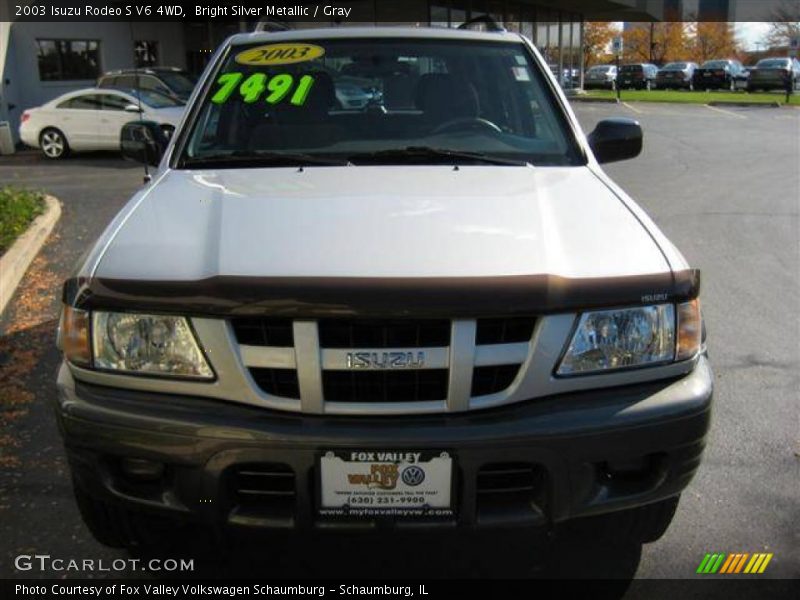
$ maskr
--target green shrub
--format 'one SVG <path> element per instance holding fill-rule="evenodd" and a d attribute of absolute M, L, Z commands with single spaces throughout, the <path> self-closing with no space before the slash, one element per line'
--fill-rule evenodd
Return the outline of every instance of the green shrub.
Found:
<path fill-rule="evenodd" d="M 12 244 L 17 237 L 22 234 L 36 217 L 44 211 L 44 198 L 42 193 L 3 186 L 0 190 L 0 255 L 4 253 Z"/>

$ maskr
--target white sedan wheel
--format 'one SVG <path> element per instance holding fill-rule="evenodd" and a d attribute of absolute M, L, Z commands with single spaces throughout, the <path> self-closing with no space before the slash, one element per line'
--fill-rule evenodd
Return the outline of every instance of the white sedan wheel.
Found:
<path fill-rule="evenodd" d="M 60 132 L 51 129 L 44 132 L 41 136 L 40 142 L 42 151 L 48 158 L 57 159 L 64 155 L 66 148 L 66 141 L 64 137 Z"/>

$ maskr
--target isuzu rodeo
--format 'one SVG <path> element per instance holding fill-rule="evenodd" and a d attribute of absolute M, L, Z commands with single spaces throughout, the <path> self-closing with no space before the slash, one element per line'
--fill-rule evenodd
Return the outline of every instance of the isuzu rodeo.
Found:
<path fill-rule="evenodd" d="M 515 33 L 423 28 L 346 28 L 236 34 L 217 51 L 190 99 L 183 121 L 168 141 L 156 123 L 133 121 L 122 129 L 122 154 L 155 167 L 153 176 L 113 220 L 64 286 L 59 342 L 64 358 L 58 377 L 57 413 L 83 518 L 98 540 L 113 546 L 145 545 L 166 525 L 192 524 L 219 534 L 340 527 L 437 528 L 543 527 L 584 518 L 638 543 L 656 540 L 669 525 L 680 494 L 698 468 L 710 417 L 712 382 L 698 300 L 699 275 L 638 205 L 605 174 L 600 164 L 635 157 L 642 149 L 642 130 L 635 120 L 605 119 L 586 137 L 541 55 L 529 40 Z"/>

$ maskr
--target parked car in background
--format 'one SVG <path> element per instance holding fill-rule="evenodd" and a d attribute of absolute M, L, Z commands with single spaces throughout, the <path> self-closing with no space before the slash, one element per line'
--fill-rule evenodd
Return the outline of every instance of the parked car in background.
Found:
<path fill-rule="evenodd" d="M 615 89 L 617 74 L 617 67 L 614 65 L 596 65 L 587 70 L 584 77 L 584 88 L 587 89 L 601 88 L 606 89 Z"/>
<path fill-rule="evenodd" d="M 698 66 L 695 62 L 672 62 L 659 69 L 656 78 L 656 84 L 658 88 L 663 89 L 680 88 L 694 90 L 693 79 L 694 73 Z"/>
<path fill-rule="evenodd" d="M 637 63 L 635 64 L 627 64 L 621 66 L 617 78 L 617 85 L 622 89 L 630 88 L 637 89 L 645 89 L 649 90 L 656 87 L 656 78 L 658 69 L 655 65 L 648 63 Z"/>
<path fill-rule="evenodd" d="M 161 124 L 164 132 L 169 135 L 181 120 L 184 106 L 174 98 L 151 91 L 141 90 L 141 92 L 91 88 L 65 94 L 39 107 L 28 109 L 22 114 L 19 132 L 22 141 L 29 146 L 40 148 L 44 156 L 50 159 L 62 158 L 72 151 L 120 150 L 120 132 L 124 124 L 141 118 Z"/>
<path fill-rule="evenodd" d="M 747 87 L 748 91 L 778 89 L 785 90 L 788 83 L 794 91 L 800 84 L 800 62 L 796 58 L 778 57 L 776 58 L 766 58 L 761 60 L 751 69 Z"/>
<path fill-rule="evenodd" d="M 746 87 L 748 78 L 748 72 L 738 60 L 728 59 L 706 61 L 695 71 L 693 77 L 693 84 L 695 89 L 727 89 L 734 92 L 736 89 Z"/>
<path fill-rule="evenodd" d="M 141 69 L 126 69 L 111 71 L 98 78 L 97 87 L 102 88 L 133 89 L 152 90 L 178 99 L 185 103 L 191 94 L 198 79 L 186 71 L 175 67 L 150 67 Z M 136 80 L 138 75 L 138 86 Z"/>

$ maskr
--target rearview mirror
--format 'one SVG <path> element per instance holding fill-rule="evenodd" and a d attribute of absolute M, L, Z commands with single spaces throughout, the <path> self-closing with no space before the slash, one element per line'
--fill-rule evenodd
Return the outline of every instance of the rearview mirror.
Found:
<path fill-rule="evenodd" d="M 613 118 L 600 121 L 593 132 L 588 137 L 588 141 L 597 161 L 602 164 L 634 158 L 640 154 L 643 146 L 643 134 L 640 124 L 633 119 L 621 118 Z"/>
<path fill-rule="evenodd" d="M 158 166 L 168 144 L 168 140 L 160 124 L 152 121 L 135 121 L 124 124 L 120 135 L 121 151 L 123 158 L 152 166 Z"/>
<path fill-rule="evenodd" d="M 139 113 L 144 112 L 135 104 L 130 104 L 125 106 L 124 110 L 127 112 L 135 113 Z"/>

